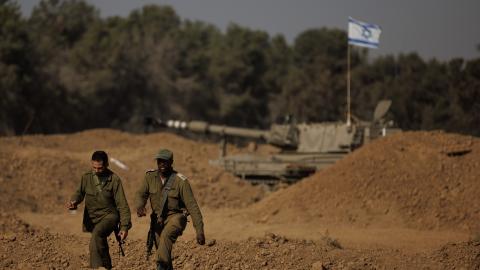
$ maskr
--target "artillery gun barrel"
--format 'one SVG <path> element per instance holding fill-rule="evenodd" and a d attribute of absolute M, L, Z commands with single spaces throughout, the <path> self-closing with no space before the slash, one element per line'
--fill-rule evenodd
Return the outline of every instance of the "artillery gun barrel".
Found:
<path fill-rule="evenodd" d="M 243 137 L 247 138 L 267 140 L 269 135 L 269 131 L 252 129 L 227 126 L 210 124 L 206 122 L 202 121 L 189 121 L 189 122 L 174 120 L 168 120 L 163 124 L 167 127 L 172 128 L 183 129 L 195 132 L 209 134 L 217 134 L 221 135 Z"/>

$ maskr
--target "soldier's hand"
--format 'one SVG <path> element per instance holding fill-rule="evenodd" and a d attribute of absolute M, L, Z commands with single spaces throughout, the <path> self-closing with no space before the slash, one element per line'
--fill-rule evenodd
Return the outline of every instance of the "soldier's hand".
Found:
<path fill-rule="evenodd" d="M 119 238 L 120 236 L 121 241 L 123 241 L 127 238 L 128 234 L 128 231 L 120 231 L 118 234 Z"/>
<path fill-rule="evenodd" d="M 69 210 L 73 210 L 77 209 L 76 201 L 70 201 L 66 203 L 65 207 Z"/>
<path fill-rule="evenodd" d="M 200 245 L 204 245 L 205 243 L 205 237 L 204 233 L 199 233 L 198 235 L 197 233 L 196 239 L 198 244 Z"/>
<path fill-rule="evenodd" d="M 140 217 L 146 216 L 146 208 L 144 207 L 140 207 L 142 208 L 138 208 L 137 211 L 137 216 Z"/>

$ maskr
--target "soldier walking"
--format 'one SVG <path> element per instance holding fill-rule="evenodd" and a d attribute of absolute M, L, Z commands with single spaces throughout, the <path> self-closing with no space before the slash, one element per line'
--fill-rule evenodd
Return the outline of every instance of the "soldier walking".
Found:
<path fill-rule="evenodd" d="M 152 209 L 151 218 L 155 233 L 155 241 L 157 248 L 156 256 L 157 264 L 157 270 L 173 270 L 171 254 L 173 245 L 177 239 L 183 232 L 187 223 L 187 214 L 191 215 L 196 233 L 196 239 L 198 244 L 205 245 L 205 240 L 202 216 L 199 208 L 192 191 L 190 184 L 185 176 L 175 171 L 172 166 L 173 162 L 173 153 L 167 149 L 161 149 L 155 157 L 158 169 L 156 170 L 147 171 L 143 183 L 136 195 L 136 203 L 137 215 L 141 217 L 146 215 L 145 205 L 149 198 Z"/>
<path fill-rule="evenodd" d="M 91 161 L 92 170 L 84 174 L 81 178 L 80 186 L 66 206 L 70 210 L 75 209 L 85 198 L 85 206 L 83 216 L 83 231 L 92 233 L 89 248 L 91 268 L 100 268 L 111 269 L 112 267 L 107 238 L 113 231 L 121 241 L 125 240 L 128 234 L 128 230 L 132 227 L 131 222 L 130 210 L 125 196 L 121 180 L 115 173 L 108 169 L 108 155 L 103 151 L 95 151 L 92 156 Z"/>

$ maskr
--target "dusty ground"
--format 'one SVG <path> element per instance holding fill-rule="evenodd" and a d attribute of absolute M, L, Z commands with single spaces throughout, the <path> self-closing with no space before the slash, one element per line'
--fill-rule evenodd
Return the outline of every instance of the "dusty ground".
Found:
<path fill-rule="evenodd" d="M 217 158 L 219 146 L 209 143 L 200 143 L 167 133 L 135 135 L 112 130 L 102 129 L 66 135 L 0 138 L 0 269 L 81 269 L 86 267 L 89 235 L 81 232 L 81 208 L 75 215 L 63 210 L 63 204 L 78 185 L 81 173 L 89 169 L 89 158 L 93 150 L 102 149 L 128 166 L 128 170 L 124 170 L 112 163 L 111 168 L 121 176 L 130 202 L 146 170 L 155 166 L 152 156 L 160 147 L 169 147 L 175 152 L 175 168 L 189 177 L 204 214 L 208 246 L 196 246 L 191 223 L 174 248 L 175 269 L 480 269 L 480 200 L 479 194 L 480 142 L 478 138 L 438 132 L 408 132 L 381 139 L 361 148 L 329 168 L 295 185 L 272 192 L 260 186 L 251 186 L 209 165 L 208 160 Z M 118 256 L 115 242 L 111 238 L 111 252 L 115 269 L 154 269 L 154 262 L 145 260 L 144 242 L 149 220 L 132 217 L 134 225 L 125 248 L 127 255 L 124 259 Z M 248 151 L 230 146 L 232 152 Z M 267 152 L 273 149 L 261 146 L 259 151 Z"/>

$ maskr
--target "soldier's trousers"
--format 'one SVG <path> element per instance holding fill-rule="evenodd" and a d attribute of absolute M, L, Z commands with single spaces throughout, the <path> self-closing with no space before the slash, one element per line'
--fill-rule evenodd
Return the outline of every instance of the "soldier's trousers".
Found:
<path fill-rule="evenodd" d="M 99 222 L 95 224 L 93 230 L 91 234 L 91 238 L 89 247 L 90 257 L 90 267 L 94 268 L 103 267 L 108 269 L 112 268 L 111 258 L 109 252 L 109 248 L 107 238 L 113 231 L 115 227 L 119 223 L 119 218 L 116 213 L 112 213 L 107 215 Z"/>
<path fill-rule="evenodd" d="M 173 246 L 179 236 L 182 235 L 187 223 L 187 217 L 183 214 L 171 214 L 165 219 L 163 229 L 160 233 L 157 229 L 156 234 L 156 240 L 158 244 L 158 248 L 156 252 L 157 262 L 167 267 L 171 267 L 172 263 L 171 254 Z"/>

